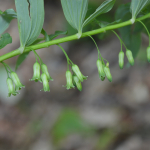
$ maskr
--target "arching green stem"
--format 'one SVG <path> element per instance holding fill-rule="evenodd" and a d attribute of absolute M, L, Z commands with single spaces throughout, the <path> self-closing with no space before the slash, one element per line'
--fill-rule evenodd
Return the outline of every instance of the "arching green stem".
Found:
<path fill-rule="evenodd" d="M 97 44 L 92 36 L 88 35 L 93 41 L 94 42 L 98 52 L 98 60 L 99 58 L 99 54 L 103 63 L 103 58 L 101 54 Z"/>
<path fill-rule="evenodd" d="M 34 53 L 35 54 L 36 60 L 37 61 L 37 57 L 39 58 L 40 64 L 43 64 L 43 62 L 42 60 L 35 50 L 32 50 Z M 38 56 L 36 57 L 36 56 Z"/>
<path fill-rule="evenodd" d="M 123 41 L 122 40 L 117 33 L 113 30 L 111 31 L 117 36 L 120 41 L 121 45 L 121 52 L 122 50 L 122 44 L 123 44 L 127 51 L 127 48 Z"/>
<path fill-rule="evenodd" d="M 28 47 L 25 48 L 24 53 L 32 51 L 33 50 L 31 49 L 36 50 L 48 47 L 48 46 L 55 45 L 62 43 L 71 41 L 76 40 L 78 40 L 78 38 L 76 34 L 71 36 L 70 36 L 50 41 L 41 43 L 40 44 L 32 45 Z M 129 20 L 127 21 L 113 25 L 110 25 L 103 28 L 101 28 L 94 30 L 83 33 L 82 32 L 81 38 L 87 37 L 89 34 L 90 36 L 101 33 L 105 31 L 112 30 L 124 27 L 130 25 L 132 25 L 131 20 Z M 19 49 L 15 49 L 17 50 L 12 51 L 1 56 L 0 57 L 0 62 L 4 61 L 5 60 L 21 54 Z M 150 17 L 150 13 L 147 14 L 135 20 L 135 22 L 139 21 L 144 20 Z M 44 41 L 44 38 L 43 39 Z"/>
<path fill-rule="evenodd" d="M 9 76 L 9 72 L 5 63 L 3 62 L 1 62 L 4 66 L 7 73 L 8 78 Z"/>
<path fill-rule="evenodd" d="M 143 25 L 147 32 L 149 37 L 149 47 L 150 45 L 150 33 L 147 28 L 146 26 L 142 21 L 138 20 L 137 21 L 139 22 Z"/>
<path fill-rule="evenodd" d="M 67 61 L 67 67 L 69 71 L 69 65 L 71 65 L 70 62 L 73 64 L 73 63 L 69 58 L 65 50 L 58 44 L 57 44 L 63 52 L 65 54 Z"/>

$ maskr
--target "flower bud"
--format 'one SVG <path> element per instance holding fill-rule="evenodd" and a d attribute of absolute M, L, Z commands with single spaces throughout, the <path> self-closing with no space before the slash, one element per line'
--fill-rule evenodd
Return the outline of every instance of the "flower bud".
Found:
<path fill-rule="evenodd" d="M 66 72 L 66 76 L 67 86 L 66 84 L 67 89 L 75 88 L 74 87 L 72 79 L 72 74 L 69 70 L 67 71 Z"/>
<path fill-rule="evenodd" d="M 25 86 L 21 83 L 19 78 L 17 74 L 15 72 L 11 72 L 10 74 L 12 79 L 15 84 L 15 90 L 17 91 L 22 89 L 20 88 L 25 88 Z"/>
<path fill-rule="evenodd" d="M 8 97 L 12 96 L 11 95 L 11 94 L 15 96 L 18 94 L 20 94 L 14 90 L 14 87 L 12 79 L 8 77 L 7 79 L 8 93 Z"/>
<path fill-rule="evenodd" d="M 42 72 L 41 79 L 43 83 L 43 89 L 41 91 L 43 90 L 45 92 L 50 92 L 49 82 L 48 81 L 47 76 L 44 72 L 43 74 Z"/>
<path fill-rule="evenodd" d="M 150 45 L 147 49 L 147 59 L 149 63 L 150 61 Z"/>
<path fill-rule="evenodd" d="M 105 78 L 105 74 L 102 62 L 99 58 L 97 61 L 98 74 L 99 72 L 99 79 L 100 77 L 103 82 Z"/>
<path fill-rule="evenodd" d="M 104 68 L 105 73 L 107 78 L 111 83 L 112 81 L 112 75 L 111 75 L 109 67 L 106 65 Z"/>
<path fill-rule="evenodd" d="M 40 64 L 37 62 L 35 62 L 33 66 L 33 76 L 31 80 L 29 81 L 33 81 L 34 80 L 36 82 L 40 81 L 41 83 L 42 81 L 41 82 L 40 71 Z"/>
<path fill-rule="evenodd" d="M 123 69 L 124 63 L 124 52 L 122 51 L 120 51 L 118 58 L 119 56 L 119 65 L 120 69 Z"/>
<path fill-rule="evenodd" d="M 48 69 L 46 65 L 44 64 L 42 64 L 41 67 L 42 72 L 46 74 L 49 82 L 50 80 L 53 81 L 52 77 L 49 75 Z"/>
<path fill-rule="evenodd" d="M 126 50 L 126 55 L 131 66 L 135 65 L 134 64 L 134 59 L 131 51 L 130 50 Z"/>
<path fill-rule="evenodd" d="M 77 75 L 73 76 L 73 82 L 75 86 L 76 86 L 79 91 L 82 91 L 82 86 L 81 82 L 77 76 L 75 76 Z"/>
<path fill-rule="evenodd" d="M 82 82 L 84 82 L 82 81 L 87 79 L 87 76 L 84 76 L 81 72 L 78 66 L 77 65 L 73 65 L 72 68 L 72 69 L 77 76 L 80 81 Z"/>

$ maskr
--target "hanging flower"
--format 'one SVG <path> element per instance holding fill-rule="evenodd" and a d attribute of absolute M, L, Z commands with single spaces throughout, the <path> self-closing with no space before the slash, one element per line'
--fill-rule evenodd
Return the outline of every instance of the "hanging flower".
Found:
<path fill-rule="evenodd" d="M 50 80 L 53 81 L 52 77 L 49 75 L 48 69 L 46 65 L 44 64 L 42 64 L 41 67 L 42 72 L 46 74 L 49 82 Z"/>
<path fill-rule="evenodd" d="M 81 82 L 77 76 L 75 76 L 77 75 L 73 76 L 73 83 L 77 88 L 79 91 L 82 91 L 82 86 Z"/>
<path fill-rule="evenodd" d="M 8 97 L 10 97 L 12 95 L 16 96 L 18 93 L 19 95 L 19 93 L 15 91 L 12 79 L 8 77 L 7 79 L 8 93 Z"/>
<path fill-rule="evenodd" d="M 48 81 L 47 76 L 44 72 L 43 74 L 42 72 L 41 79 L 43 83 L 43 89 L 40 91 L 49 92 L 50 92 L 49 82 Z"/>
<path fill-rule="evenodd" d="M 20 88 L 25 88 L 25 86 L 21 83 L 19 78 L 17 74 L 15 72 L 11 72 L 10 74 L 12 79 L 15 84 L 15 90 L 17 91 L 22 89 Z"/>
<path fill-rule="evenodd" d="M 33 76 L 31 80 L 29 81 L 33 81 L 34 80 L 36 82 L 40 81 L 41 83 L 42 81 L 41 82 L 40 71 L 40 64 L 37 62 L 35 62 L 33 66 Z"/>
<path fill-rule="evenodd" d="M 69 89 L 74 88 L 73 82 L 72 79 L 72 74 L 68 69 L 66 72 L 66 82 L 67 80 L 66 88 Z"/>
<path fill-rule="evenodd" d="M 131 51 L 130 50 L 126 50 L 126 55 L 131 66 L 135 65 L 134 64 L 134 59 Z"/>
<path fill-rule="evenodd" d="M 87 79 L 87 76 L 84 76 L 81 72 L 78 66 L 77 65 L 73 65 L 72 68 L 73 71 L 81 82 L 84 82 L 82 81 Z"/>
<path fill-rule="evenodd" d="M 147 59 L 149 63 L 150 61 L 150 45 L 147 49 Z"/>
<path fill-rule="evenodd" d="M 112 81 L 112 75 L 111 75 L 109 67 L 109 63 L 108 62 L 104 68 L 105 73 L 107 78 L 111 83 Z"/>
<path fill-rule="evenodd" d="M 105 74 L 103 65 L 101 60 L 99 59 L 98 58 L 97 62 L 98 74 L 99 72 L 99 77 L 103 82 L 105 78 Z"/>

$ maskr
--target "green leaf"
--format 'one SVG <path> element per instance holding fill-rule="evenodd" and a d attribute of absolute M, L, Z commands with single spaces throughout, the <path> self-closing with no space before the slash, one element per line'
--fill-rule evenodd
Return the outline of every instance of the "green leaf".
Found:
<path fill-rule="evenodd" d="M 25 53 L 22 54 L 18 57 L 15 69 L 16 71 L 19 67 L 27 57 L 29 54 L 29 52 Z"/>
<path fill-rule="evenodd" d="M 41 34 L 43 34 L 45 38 L 46 43 L 47 42 L 51 40 L 50 39 L 48 35 L 44 29 L 42 29 Z"/>
<path fill-rule="evenodd" d="M 115 18 L 116 20 L 121 19 L 123 20 L 124 17 L 126 17 L 126 15 L 130 14 L 130 3 L 126 3 L 128 4 L 123 4 L 119 6 L 117 10 L 116 9 Z"/>
<path fill-rule="evenodd" d="M 67 20 L 71 26 L 77 30 L 78 30 L 78 36 L 80 39 L 80 37 L 82 33 L 82 26 L 88 9 L 88 0 L 61 0 L 61 2 L 63 9 L 64 14 Z"/>
<path fill-rule="evenodd" d="M 10 23 L 12 20 L 12 19 L 17 18 L 16 13 L 13 9 L 7 9 L 7 10 L 3 12 L 1 10 L 0 12 L 0 16 L 1 14 L 0 19 L 0 34 L 1 34 L 8 28 Z"/>
<path fill-rule="evenodd" d="M 148 5 L 149 3 L 150 5 L 150 0 L 132 0 L 131 3 L 131 7 L 130 7 L 132 14 L 132 22 L 134 23 L 137 16 L 142 10 L 142 9 Z"/>
<path fill-rule="evenodd" d="M 115 3 L 116 0 L 105 0 L 96 10 L 96 11 L 85 20 L 83 24 L 83 27 L 90 23 L 97 17 L 101 14 L 109 12 L 113 7 Z"/>
<path fill-rule="evenodd" d="M 0 49 L 4 48 L 6 45 L 12 43 L 12 37 L 7 33 L 3 34 L 2 34 L 0 38 Z"/>
<path fill-rule="evenodd" d="M 126 43 L 126 41 L 125 41 L 127 48 L 131 50 L 134 58 L 136 58 L 137 55 L 140 49 L 141 45 L 141 34 L 139 33 L 135 34 L 130 34 L 130 43 Z"/>
<path fill-rule="evenodd" d="M 44 22 L 44 14 L 45 16 L 44 7 L 44 0 L 29 0 L 30 5 L 30 9 L 31 25 L 31 30 L 28 40 L 26 44 L 28 46 L 30 45 L 37 39 L 41 32 Z"/>
<path fill-rule="evenodd" d="M 45 40 L 45 38 L 39 38 L 33 42 L 32 45 L 35 45 Z"/>
<path fill-rule="evenodd" d="M 102 28 L 107 26 L 116 24 L 121 22 L 123 20 L 120 19 L 118 20 L 117 20 L 113 22 L 109 23 L 110 22 L 101 21 L 97 21 L 97 24 Z"/>
<path fill-rule="evenodd" d="M 50 40 L 52 40 L 58 36 L 61 35 L 65 35 L 69 32 L 65 31 L 57 31 L 53 34 L 49 35 Z"/>
<path fill-rule="evenodd" d="M 24 50 L 25 46 L 29 46 L 30 45 L 37 39 L 41 32 L 43 26 L 44 20 L 44 1 L 42 0 L 15 0 L 16 8 L 17 12 L 18 24 L 20 39 L 20 48 L 21 54 Z M 29 15 L 30 13 L 30 17 Z"/>
<path fill-rule="evenodd" d="M 46 40 L 47 37 L 47 41 L 49 38 L 49 41 L 53 40 L 55 38 L 60 35 L 65 35 L 69 32 L 65 31 L 56 31 L 54 34 L 48 35 L 48 38 L 46 34 L 47 34 L 47 33 L 43 31 L 41 33 L 46 36 L 43 38 L 39 38 L 35 41 L 33 42 L 35 43 L 31 43 L 34 45 L 41 42 L 42 41 Z"/>
<path fill-rule="evenodd" d="M 24 49 L 29 37 L 31 29 L 31 21 L 29 15 L 29 2 L 28 4 L 27 0 L 15 0 L 15 2 L 17 13 L 18 24 L 20 39 L 20 48 L 19 48 L 21 53 L 23 53 Z"/>

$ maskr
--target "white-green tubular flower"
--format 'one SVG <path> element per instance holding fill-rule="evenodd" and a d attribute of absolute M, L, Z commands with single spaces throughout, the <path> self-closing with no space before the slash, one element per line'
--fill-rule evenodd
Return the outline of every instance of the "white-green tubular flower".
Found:
<path fill-rule="evenodd" d="M 18 93 L 19 95 L 19 93 L 15 91 L 12 79 L 8 77 L 7 79 L 8 93 L 8 97 L 10 97 L 12 95 L 16 96 Z"/>
<path fill-rule="evenodd" d="M 103 82 L 105 78 L 105 74 L 102 62 L 100 59 L 98 59 L 96 64 L 97 64 L 98 71 L 99 75 L 99 77 Z"/>
<path fill-rule="evenodd" d="M 31 80 L 29 81 L 33 81 L 38 82 L 38 81 L 43 82 L 41 81 L 40 70 L 40 64 L 37 62 L 35 62 L 33 66 L 33 76 Z"/>
<path fill-rule="evenodd" d="M 11 72 L 10 74 L 13 81 L 15 85 L 15 90 L 17 91 L 22 89 L 20 88 L 25 88 L 25 87 L 20 81 L 20 80 L 18 76 L 15 72 Z"/>
<path fill-rule="evenodd" d="M 118 56 L 119 60 L 118 63 L 119 61 L 119 65 L 120 69 L 123 69 L 124 63 L 124 52 L 122 51 L 120 51 Z"/>
<path fill-rule="evenodd" d="M 72 74 L 68 69 L 66 72 L 66 80 L 67 84 L 66 85 L 66 89 L 69 89 L 74 88 L 73 82 L 72 79 Z"/>
<path fill-rule="evenodd" d="M 46 74 L 44 73 L 42 73 L 41 78 L 41 79 L 43 83 L 43 89 L 40 91 L 49 92 L 50 92 L 49 82 Z"/>
<path fill-rule="evenodd" d="M 111 82 L 112 82 L 112 76 L 110 72 L 110 70 L 108 66 L 105 66 L 104 69 L 107 79 Z"/>
<path fill-rule="evenodd" d="M 150 45 L 147 49 L 147 59 L 150 64 Z"/>
<path fill-rule="evenodd" d="M 134 64 L 134 60 L 131 50 L 126 50 L 126 55 L 129 62 L 132 67 Z"/>
<path fill-rule="evenodd" d="M 42 72 L 46 74 L 49 82 L 50 80 L 53 81 L 52 77 L 49 75 L 48 69 L 46 65 L 44 64 L 42 64 L 41 67 Z"/>
<path fill-rule="evenodd" d="M 82 86 L 81 82 L 77 76 L 75 76 L 77 75 L 73 76 L 73 83 L 77 88 L 79 91 L 82 91 Z"/>
<path fill-rule="evenodd" d="M 82 82 L 87 79 L 87 76 L 84 76 L 81 72 L 78 66 L 77 65 L 73 65 L 72 68 L 73 71 L 81 82 Z"/>

